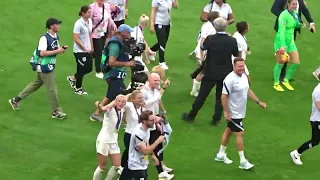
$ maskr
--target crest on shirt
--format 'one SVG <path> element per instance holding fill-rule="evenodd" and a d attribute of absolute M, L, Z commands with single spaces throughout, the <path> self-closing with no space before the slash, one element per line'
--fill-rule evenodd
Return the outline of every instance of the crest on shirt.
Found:
<path fill-rule="evenodd" d="M 284 21 L 281 22 L 282 25 L 286 25 L 286 22 Z"/>
<path fill-rule="evenodd" d="M 59 41 L 58 40 L 54 40 L 50 45 L 52 49 L 56 50 L 57 48 L 58 50 L 59 45 Z"/>

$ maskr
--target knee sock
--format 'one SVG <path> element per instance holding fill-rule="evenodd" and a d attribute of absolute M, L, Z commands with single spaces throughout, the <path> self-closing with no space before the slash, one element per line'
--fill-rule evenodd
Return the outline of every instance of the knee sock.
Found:
<path fill-rule="evenodd" d="M 299 64 L 291 64 L 291 66 L 289 66 L 287 72 L 286 73 L 286 77 L 285 75 L 284 81 L 287 82 L 291 79 L 297 68 Z"/>
<path fill-rule="evenodd" d="M 316 146 L 319 144 L 319 141 L 311 140 L 309 141 L 308 141 L 303 144 L 299 147 L 297 151 L 298 151 L 299 154 L 302 154 L 303 152 Z"/>
<path fill-rule="evenodd" d="M 115 167 L 117 166 L 112 166 L 109 170 L 108 172 L 105 180 L 113 180 L 115 176 L 116 177 L 118 175 L 118 171 L 121 167 L 122 166 Z"/>
<path fill-rule="evenodd" d="M 159 162 L 159 166 L 158 164 L 156 167 L 158 174 L 162 173 L 164 170 L 163 169 L 162 164 L 163 163 Z"/>
<path fill-rule="evenodd" d="M 283 64 L 281 64 L 277 63 L 274 68 L 274 72 L 273 70 L 274 75 L 273 76 L 274 80 L 274 84 L 276 85 L 280 83 L 279 80 L 281 72 L 281 70 L 283 66 Z"/>
<path fill-rule="evenodd" d="M 200 82 L 195 79 L 193 79 L 193 83 L 192 90 L 193 92 L 197 92 L 199 90 L 201 83 L 202 82 Z"/>
<path fill-rule="evenodd" d="M 103 170 L 98 166 L 95 171 L 93 176 L 93 180 L 100 180 L 101 176 L 103 172 Z"/>

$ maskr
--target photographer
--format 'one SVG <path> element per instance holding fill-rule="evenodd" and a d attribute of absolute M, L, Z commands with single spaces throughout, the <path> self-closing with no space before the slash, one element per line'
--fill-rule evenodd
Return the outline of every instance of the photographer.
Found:
<path fill-rule="evenodd" d="M 120 93 L 127 88 L 124 83 L 124 79 L 126 76 L 126 67 L 135 67 L 135 61 L 129 61 L 129 56 L 126 50 L 125 45 L 125 41 L 130 38 L 130 33 L 133 32 L 133 28 L 125 24 L 121 24 L 118 29 L 116 35 L 111 38 L 105 47 L 103 54 L 102 61 L 102 69 L 104 73 L 104 77 L 108 84 L 108 89 L 106 95 L 100 103 L 103 105 L 109 104 L 110 102 L 114 100 L 117 95 L 122 94 Z M 91 115 L 90 120 L 95 121 L 101 121 L 100 110 L 98 109 Z"/>
<path fill-rule="evenodd" d="M 76 21 L 74 27 L 73 33 L 74 45 L 73 49 L 76 62 L 77 66 L 77 70 L 75 74 L 72 76 L 68 76 L 67 79 L 70 85 L 75 91 L 76 94 L 81 95 L 87 95 L 88 93 L 83 90 L 82 85 L 83 80 L 84 76 L 92 71 L 92 66 L 93 62 L 92 60 L 93 44 L 91 36 L 92 28 L 92 20 L 90 19 L 91 13 L 91 7 L 86 5 L 81 7 L 79 14 L 81 18 Z"/>
<path fill-rule="evenodd" d="M 52 118 L 60 119 L 64 119 L 68 116 L 60 111 L 59 112 L 59 107 L 58 103 L 57 92 L 55 77 L 55 72 L 54 72 L 56 61 L 56 56 L 65 52 L 65 49 L 67 49 L 67 46 L 60 47 L 59 42 L 59 37 L 57 34 L 60 28 L 61 21 L 54 18 L 49 18 L 46 22 L 46 28 L 49 30 L 43 35 L 42 35 L 30 61 L 33 71 L 37 71 L 36 80 L 32 82 L 28 85 L 15 97 L 9 100 L 10 104 L 14 110 L 20 110 L 20 101 L 39 89 L 43 84 L 45 85 L 50 94 L 50 100 L 52 108 Z"/>

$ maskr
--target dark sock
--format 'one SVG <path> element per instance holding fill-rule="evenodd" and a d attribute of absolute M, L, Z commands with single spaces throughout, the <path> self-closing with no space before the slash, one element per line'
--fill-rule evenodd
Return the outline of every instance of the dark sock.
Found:
<path fill-rule="evenodd" d="M 310 140 L 311 141 L 308 141 L 303 144 L 299 147 L 297 151 L 298 151 L 299 154 L 301 154 L 305 151 L 314 147 L 318 145 L 319 143 L 318 141 L 314 141 Z"/>
<path fill-rule="evenodd" d="M 17 103 L 22 100 L 21 99 L 21 98 L 17 96 L 18 97 L 13 98 L 13 100 L 16 104 Z"/>
<path fill-rule="evenodd" d="M 158 172 L 159 175 L 161 173 L 165 170 L 163 170 L 161 162 L 160 161 L 160 165 L 157 165 L 156 168 Z"/>

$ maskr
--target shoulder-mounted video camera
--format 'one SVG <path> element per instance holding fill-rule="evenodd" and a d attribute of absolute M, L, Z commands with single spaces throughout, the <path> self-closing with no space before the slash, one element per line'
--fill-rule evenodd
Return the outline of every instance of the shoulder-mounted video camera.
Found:
<path fill-rule="evenodd" d="M 135 39 L 132 36 L 131 38 L 124 41 L 124 44 L 125 52 L 133 57 L 138 56 L 142 56 L 140 55 L 144 52 L 146 48 L 146 44 L 144 43 L 137 43 Z"/>

